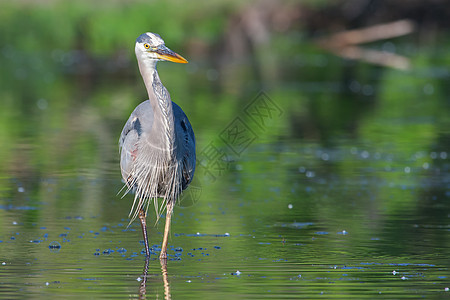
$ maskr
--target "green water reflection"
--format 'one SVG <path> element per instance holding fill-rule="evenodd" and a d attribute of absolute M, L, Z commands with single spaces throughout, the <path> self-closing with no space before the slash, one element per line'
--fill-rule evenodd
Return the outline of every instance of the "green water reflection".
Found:
<path fill-rule="evenodd" d="M 370 298 L 381 294 L 392 298 L 443 297 L 449 285 L 449 114 L 448 53 L 449 37 L 443 34 L 436 45 L 416 46 L 413 37 L 395 45 L 398 51 L 411 58 L 412 69 L 404 72 L 341 59 L 324 52 L 299 35 L 273 37 L 269 63 L 265 46 L 225 65 L 220 61 L 228 56 L 205 55 L 200 46 L 215 43 L 227 21 L 220 12 L 196 23 L 180 11 L 179 23 L 170 22 L 163 17 L 145 18 L 143 11 L 168 8 L 145 3 L 108 9 L 100 5 L 97 10 L 83 2 L 81 4 L 25 7 L 2 3 L 0 13 L 0 104 L 0 298 L 11 299 L 25 295 L 49 297 L 137 298 L 144 281 L 148 298 L 162 298 L 169 293 L 174 298 L 293 298 L 297 297 Z M 146 280 L 142 278 L 145 266 L 138 223 L 127 228 L 131 196 L 122 199 L 118 193 L 121 188 L 117 143 L 121 128 L 135 106 L 145 98 L 145 90 L 137 71 L 133 50 L 136 35 L 156 27 L 171 48 L 190 60 L 187 66 L 160 63 L 159 72 L 174 101 L 186 112 L 196 133 L 199 162 L 195 180 L 185 198 L 175 210 L 167 275 L 154 255 L 150 260 Z M 155 254 L 162 239 L 162 224 L 149 230 Z M 216 8 L 212 4 L 203 6 L 201 13 Z M 62 248 L 48 249 L 55 240 Z M 236 2 L 226 9 L 238 9 Z M 188 30 L 184 24 L 198 24 Z M 235 139 L 240 129 L 246 132 Z"/>

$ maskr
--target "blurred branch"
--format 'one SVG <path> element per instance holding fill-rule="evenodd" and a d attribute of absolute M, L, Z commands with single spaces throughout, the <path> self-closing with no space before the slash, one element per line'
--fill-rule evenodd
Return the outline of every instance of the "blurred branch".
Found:
<path fill-rule="evenodd" d="M 409 20 L 401 20 L 399 21 L 376 25 L 360 29 L 350 30 L 337 33 L 329 37 L 320 39 L 317 43 L 323 48 L 339 56 L 346 58 L 365 61 L 371 63 L 394 68 L 405 70 L 411 66 L 408 58 L 393 53 L 382 51 L 365 49 L 357 46 L 359 44 L 373 42 L 381 40 L 403 36 L 412 33 L 415 28 L 414 23 Z"/>

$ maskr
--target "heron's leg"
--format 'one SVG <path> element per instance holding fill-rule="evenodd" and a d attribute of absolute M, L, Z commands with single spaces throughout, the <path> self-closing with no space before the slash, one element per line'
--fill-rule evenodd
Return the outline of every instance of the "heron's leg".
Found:
<path fill-rule="evenodd" d="M 148 258 L 150 255 L 150 254 L 148 242 L 147 232 L 146 219 L 146 215 L 144 209 L 141 207 L 139 211 L 139 217 L 141 224 L 144 240 L 146 255 Z"/>
<path fill-rule="evenodd" d="M 164 234 L 163 239 L 160 256 L 160 259 L 167 259 L 167 250 L 168 238 L 171 224 L 171 220 L 173 209 L 173 201 L 168 201 L 166 209 L 166 218 Z"/>

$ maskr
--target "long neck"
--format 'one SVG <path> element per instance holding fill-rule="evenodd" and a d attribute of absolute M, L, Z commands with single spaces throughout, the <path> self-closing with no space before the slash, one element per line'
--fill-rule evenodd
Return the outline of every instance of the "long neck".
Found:
<path fill-rule="evenodd" d="M 157 131 L 157 134 L 162 134 L 161 146 L 168 151 L 169 155 L 173 152 L 175 143 L 174 118 L 171 98 L 169 93 L 162 83 L 158 74 L 156 67 L 156 60 L 138 60 L 139 68 L 145 84 L 154 114 L 154 127 Z"/>
<path fill-rule="evenodd" d="M 157 82 L 162 82 L 160 81 L 156 66 L 157 62 L 156 60 L 148 60 L 138 59 L 138 63 L 139 69 L 145 85 L 149 98 L 152 102 L 152 104 L 156 104 L 156 102 L 152 101 L 156 96 L 154 92 L 154 90 L 153 86 L 155 79 L 155 75 L 157 78 Z"/>

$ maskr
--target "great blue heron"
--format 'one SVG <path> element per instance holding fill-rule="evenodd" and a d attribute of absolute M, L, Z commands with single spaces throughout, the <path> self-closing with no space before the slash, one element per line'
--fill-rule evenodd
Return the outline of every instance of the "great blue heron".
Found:
<path fill-rule="evenodd" d="M 153 201 L 158 216 L 166 208 L 166 220 L 163 240 L 161 248 L 160 259 L 166 259 L 168 238 L 174 205 L 180 195 L 193 179 L 196 161 L 194 132 L 188 119 L 183 111 L 176 103 L 172 102 L 168 91 L 161 82 L 156 67 L 157 62 L 163 60 L 179 63 L 187 63 L 186 59 L 166 47 L 164 41 L 158 34 L 148 32 L 141 35 L 136 39 L 135 50 L 140 72 L 143 78 L 148 94 L 149 99 L 139 104 L 131 114 L 122 131 L 119 143 L 121 154 L 120 164 L 122 176 L 127 186 L 127 191 L 134 189 L 135 193 L 134 200 L 130 213 L 131 223 L 138 215 L 141 223 L 144 239 L 146 255 L 150 255 L 148 243 L 146 224 L 146 217 L 149 205 Z M 158 198 L 162 198 L 161 206 L 158 210 Z"/>

